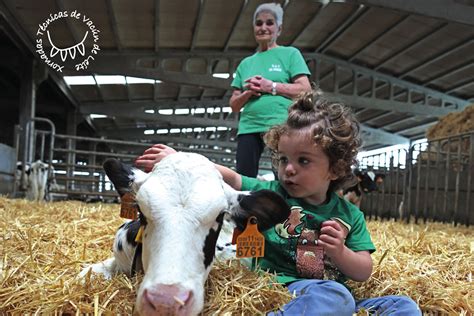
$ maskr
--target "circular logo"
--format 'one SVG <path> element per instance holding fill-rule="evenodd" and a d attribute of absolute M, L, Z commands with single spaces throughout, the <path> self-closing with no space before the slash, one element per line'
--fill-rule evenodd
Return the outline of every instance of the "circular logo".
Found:
<path fill-rule="evenodd" d="M 88 16 L 75 10 L 70 12 L 66 10 L 52 14 L 41 24 L 39 24 L 36 34 L 36 51 L 47 65 L 58 72 L 62 72 L 65 66 L 73 63 L 76 71 L 87 69 L 91 61 L 95 60 L 94 56 L 100 51 L 99 40 L 99 35 L 100 31 Z M 60 36 L 64 38 L 64 29 L 59 20 L 71 19 L 67 22 L 71 26 L 76 26 L 75 30 L 78 30 L 78 35 L 73 46 L 62 47 L 58 44 Z"/>

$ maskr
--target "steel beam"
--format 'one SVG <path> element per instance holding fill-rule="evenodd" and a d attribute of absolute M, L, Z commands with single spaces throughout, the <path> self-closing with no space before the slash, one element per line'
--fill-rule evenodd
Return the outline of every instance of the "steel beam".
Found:
<path fill-rule="evenodd" d="M 409 139 L 405 137 L 395 134 L 387 132 L 381 129 L 377 129 L 366 126 L 361 126 L 361 137 L 363 141 L 363 146 L 367 147 L 376 144 L 392 145 L 401 144 L 409 144 Z"/>
<path fill-rule="evenodd" d="M 461 23 L 470 25 L 474 25 L 474 7 L 466 1 L 446 0 L 419 0 L 415 1 L 397 0 L 358 0 L 354 1 L 350 0 L 348 2 L 363 4 L 370 6 L 374 6 L 402 11 L 414 14 L 446 20 L 447 21 Z"/>

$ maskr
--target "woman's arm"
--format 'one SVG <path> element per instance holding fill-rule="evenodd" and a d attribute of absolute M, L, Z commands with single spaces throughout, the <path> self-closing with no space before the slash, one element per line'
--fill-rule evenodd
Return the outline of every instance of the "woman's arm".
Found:
<path fill-rule="evenodd" d="M 237 90 L 234 90 L 230 99 L 229 104 L 233 112 L 240 112 L 240 111 L 245 105 L 252 96 L 257 96 L 258 98 L 261 94 L 261 93 L 251 90 L 246 90 L 244 91 L 236 89 Z"/>
<path fill-rule="evenodd" d="M 276 85 L 275 88 L 276 95 L 279 95 L 287 97 L 291 99 L 295 98 L 302 93 L 311 91 L 311 85 L 307 76 L 303 74 L 294 77 L 291 83 L 281 83 L 275 82 Z M 273 81 L 272 81 L 261 76 L 255 76 L 246 80 L 247 84 L 244 86 L 248 89 L 260 93 L 264 93 L 271 94 L 273 87 Z"/>

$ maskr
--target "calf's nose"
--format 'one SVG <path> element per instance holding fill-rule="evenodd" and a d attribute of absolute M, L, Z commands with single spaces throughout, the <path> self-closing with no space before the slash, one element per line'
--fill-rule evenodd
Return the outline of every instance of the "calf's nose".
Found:
<path fill-rule="evenodd" d="M 159 284 L 144 290 L 143 295 L 143 310 L 145 315 L 158 315 L 162 316 L 166 315 L 181 316 L 188 316 L 191 309 L 190 306 L 193 298 L 193 294 L 191 290 L 186 289 L 179 285 L 174 284 L 170 285 L 164 284 Z"/>

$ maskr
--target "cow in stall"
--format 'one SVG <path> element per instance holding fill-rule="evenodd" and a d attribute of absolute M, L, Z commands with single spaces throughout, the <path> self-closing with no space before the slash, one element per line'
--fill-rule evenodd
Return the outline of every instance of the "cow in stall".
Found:
<path fill-rule="evenodd" d="M 377 185 L 382 183 L 385 175 L 381 174 L 376 174 L 372 171 L 363 172 L 355 168 L 354 173 L 355 177 L 356 175 L 357 183 L 350 187 L 343 190 L 340 193 L 346 200 L 352 203 L 359 208 L 364 194 L 376 191 L 378 187 Z"/>
<path fill-rule="evenodd" d="M 217 252 L 222 251 L 231 240 L 229 234 L 231 230 L 226 225 L 230 223 L 242 231 L 250 216 L 256 216 L 259 230 L 263 231 L 286 219 L 290 213 L 290 208 L 283 198 L 274 192 L 267 190 L 252 192 L 241 192 L 235 190 L 225 183 L 213 163 L 203 156 L 192 153 L 176 153 L 165 158 L 148 174 L 123 164 L 116 159 L 108 159 L 104 164 L 105 171 L 121 197 L 132 194 L 140 210 L 139 219 L 124 223 L 117 231 L 113 245 L 113 257 L 102 262 L 91 265 L 83 269 L 80 275 L 84 278 L 89 272 L 101 274 L 108 279 L 119 272 L 131 275 L 142 267 L 144 273 L 143 280 L 137 292 L 135 311 L 140 315 L 197 315 L 202 311 L 204 303 L 204 285 Z M 140 243 L 136 240 L 137 234 L 142 236 Z M 219 236 L 221 231 L 227 231 L 226 236 Z"/>
<path fill-rule="evenodd" d="M 48 200 L 48 194 L 50 182 L 48 176 L 50 165 L 40 160 L 38 160 L 30 164 L 24 165 L 25 171 L 25 178 L 22 180 L 22 169 L 23 167 L 21 162 L 17 162 L 17 185 L 20 186 L 20 181 L 24 182 L 24 188 L 26 188 L 26 192 L 25 197 L 29 200 L 38 202 L 39 201 Z"/>

